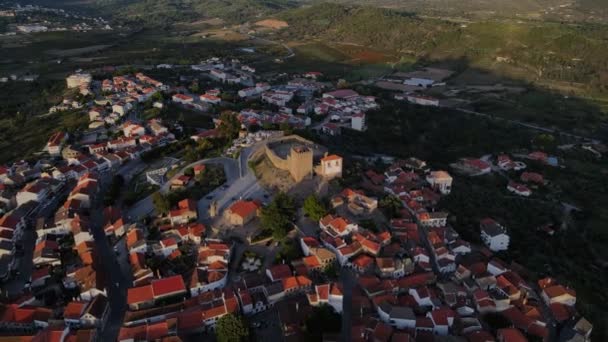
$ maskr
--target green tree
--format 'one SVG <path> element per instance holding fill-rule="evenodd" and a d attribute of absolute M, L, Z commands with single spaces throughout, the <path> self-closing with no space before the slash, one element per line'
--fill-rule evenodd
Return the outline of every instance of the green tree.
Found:
<path fill-rule="evenodd" d="M 313 194 L 308 196 L 304 202 L 303 207 L 304 212 L 313 220 L 318 221 L 327 214 L 327 209 L 323 203 Z"/>
<path fill-rule="evenodd" d="M 199 93 L 200 92 L 200 88 L 198 80 L 193 80 L 191 85 L 190 88 L 191 92 L 195 93 Z"/>
<path fill-rule="evenodd" d="M 168 198 L 161 193 L 159 192 L 155 192 L 152 196 L 152 198 L 153 204 L 157 212 L 163 214 L 169 212 L 170 208 L 170 202 Z"/>
<path fill-rule="evenodd" d="M 293 130 L 290 124 L 286 122 L 284 122 L 279 125 L 279 129 L 284 132 L 285 135 L 289 135 L 293 134 Z"/>
<path fill-rule="evenodd" d="M 277 194 L 273 201 L 266 207 L 262 209 L 261 218 L 261 222 L 263 227 L 272 231 L 273 238 L 280 240 L 284 239 L 291 227 L 293 218 L 295 214 L 295 205 L 293 199 L 286 194 L 281 192 L 282 193 Z"/>
<path fill-rule="evenodd" d="M 243 318 L 237 316 L 233 314 L 229 314 L 220 318 L 217 323 L 216 328 L 216 335 L 218 342 L 234 342 L 245 341 L 249 336 L 249 331 L 246 323 Z"/>
<path fill-rule="evenodd" d="M 219 127 L 219 130 L 222 135 L 230 139 L 233 139 L 237 137 L 241 128 L 241 125 L 235 113 L 230 111 L 226 111 L 221 114 L 220 119 L 221 123 Z"/>
<path fill-rule="evenodd" d="M 388 195 L 380 200 L 379 206 L 383 209 L 384 209 L 386 213 L 390 218 L 394 218 L 398 216 L 399 212 L 403 207 L 403 205 L 400 199 L 395 196 L 391 195 Z"/>

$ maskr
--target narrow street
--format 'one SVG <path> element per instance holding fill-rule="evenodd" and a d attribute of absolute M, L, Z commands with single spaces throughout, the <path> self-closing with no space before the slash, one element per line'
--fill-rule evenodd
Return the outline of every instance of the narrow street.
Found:
<path fill-rule="evenodd" d="M 103 229 L 103 206 L 102 201 L 105 189 L 108 189 L 107 184 L 102 183 L 100 187 L 102 190 L 98 196 L 91 211 L 91 230 L 90 232 L 93 236 L 99 260 L 103 269 L 109 306 L 109 313 L 104 325 L 100 328 L 100 341 L 115 341 L 119 332 L 127 306 L 126 300 L 127 290 L 132 284 L 124 268 L 120 266 L 115 253 L 107 238 Z"/>
<path fill-rule="evenodd" d="M 350 342 L 351 340 L 352 317 L 353 313 L 352 311 L 353 303 L 352 304 L 353 296 L 353 290 L 356 282 L 356 278 L 352 271 L 349 269 L 342 267 L 340 271 L 340 281 L 343 287 L 342 291 L 343 293 L 343 307 L 342 318 L 341 341 L 346 342 Z"/>

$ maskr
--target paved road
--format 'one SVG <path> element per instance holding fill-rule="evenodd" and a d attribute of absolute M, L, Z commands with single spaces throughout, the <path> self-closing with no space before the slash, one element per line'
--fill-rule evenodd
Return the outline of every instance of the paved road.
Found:
<path fill-rule="evenodd" d="M 356 278 L 352 271 L 349 269 L 342 267 L 340 271 L 340 280 L 342 284 L 343 288 L 343 307 L 342 318 L 341 341 L 346 342 L 351 342 L 352 324 L 352 301 L 353 289 L 355 285 Z"/>
<path fill-rule="evenodd" d="M 115 253 L 106 236 L 102 226 L 103 222 L 102 203 L 104 189 L 109 189 L 102 182 L 101 187 L 102 190 L 93 206 L 91 210 L 91 229 L 99 259 L 102 265 L 106 278 L 106 289 L 108 297 L 109 307 L 109 312 L 108 317 L 104 325 L 101 329 L 100 336 L 100 341 L 115 341 L 118 335 L 127 307 L 126 301 L 127 289 L 133 285 L 129 275 L 130 271 L 120 266 Z"/>
<path fill-rule="evenodd" d="M 280 319 L 277 308 L 273 306 L 273 308 L 266 310 L 254 315 L 249 318 L 251 325 L 258 324 L 262 326 L 255 328 L 252 325 L 251 329 L 257 341 L 265 341 L 278 342 L 284 340 L 282 330 L 280 324 Z"/>

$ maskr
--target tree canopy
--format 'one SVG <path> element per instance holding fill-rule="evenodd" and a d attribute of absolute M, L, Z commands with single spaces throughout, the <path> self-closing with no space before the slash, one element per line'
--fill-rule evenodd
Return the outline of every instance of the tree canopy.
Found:
<path fill-rule="evenodd" d="M 309 216 L 311 220 L 316 221 L 320 220 L 320 219 L 327 214 L 327 209 L 322 201 L 316 196 L 313 194 L 308 196 L 304 202 L 303 209 L 305 213 Z"/>
<path fill-rule="evenodd" d="M 262 209 L 261 218 L 262 227 L 271 231 L 274 239 L 283 239 L 287 234 L 291 227 L 293 218 L 296 212 L 294 200 L 286 194 L 281 192 L 282 193 L 277 194 L 271 203 L 266 207 Z"/>
<path fill-rule="evenodd" d="M 233 139 L 237 137 L 241 128 L 241 125 L 235 113 L 230 111 L 226 111 L 221 114 L 220 119 L 221 123 L 219 127 L 219 130 L 222 135 L 230 139 Z"/>
<path fill-rule="evenodd" d="M 169 199 L 161 193 L 159 192 L 155 192 L 152 196 L 153 206 L 154 204 L 155 210 L 159 213 L 165 213 L 169 212 L 171 204 L 170 203 Z"/>
<path fill-rule="evenodd" d="M 237 316 L 233 314 L 229 314 L 220 318 L 217 323 L 216 328 L 216 334 L 218 342 L 232 342 L 245 341 L 249 336 L 249 331 L 246 323 L 243 318 Z"/>

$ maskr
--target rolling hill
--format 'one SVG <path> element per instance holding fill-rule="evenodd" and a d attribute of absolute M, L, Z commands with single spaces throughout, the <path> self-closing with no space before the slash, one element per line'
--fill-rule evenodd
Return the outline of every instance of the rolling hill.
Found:
<path fill-rule="evenodd" d="M 608 86 L 608 61 L 604 58 L 608 53 L 608 30 L 604 25 L 590 24 L 565 24 L 550 22 L 507 20 L 483 20 L 461 23 L 445 20 L 421 17 L 394 10 L 363 6 L 347 6 L 331 4 L 322 4 L 288 11 L 281 14 L 280 18 L 288 22 L 290 26 L 279 35 L 285 40 L 321 39 L 327 42 L 345 42 L 390 51 L 424 60 L 465 60 L 471 64 L 489 69 L 500 69 L 504 71 L 516 72 L 531 81 L 543 80 L 578 83 L 594 89 L 606 91 Z"/>
<path fill-rule="evenodd" d="M 239 22 L 260 17 L 283 10 L 296 7 L 299 3 L 294 0 L 31 0 L 26 3 L 33 3 L 53 7 L 60 7 L 95 12 L 112 18 L 119 21 L 137 21 L 149 26 L 165 26 L 180 21 L 186 21 L 218 17 L 231 22 Z"/>
<path fill-rule="evenodd" d="M 529 19 L 541 19 L 550 20 L 607 22 L 608 16 L 608 4 L 601 0 L 475 0 L 330 0 L 325 2 L 354 5 L 365 5 L 399 10 L 433 16 L 443 16 L 480 19 L 480 18 L 515 17 Z M 310 0 L 314 3 L 319 1 Z"/>

